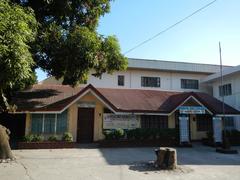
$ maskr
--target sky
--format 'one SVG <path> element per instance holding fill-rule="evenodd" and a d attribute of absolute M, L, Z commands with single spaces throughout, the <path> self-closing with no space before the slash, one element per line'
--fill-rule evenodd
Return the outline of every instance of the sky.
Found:
<path fill-rule="evenodd" d="M 218 0 L 207 8 L 180 24 L 149 42 L 134 50 L 124 56 L 131 58 L 162 60 L 199 63 L 214 64 L 219 64 L 219 54 L 218 43 L 221 42 L 223 64 L 228 65 L 240 65 L 240 0 Z M 99 33 L 106 36 L 110 35 L 114 35 L 118 38 L 121 48 L 123 54 L 135 46 L 189 15 L 198 9 L 212 1 L 213 0 L 116 0 L 111 3 L 111 12 L 100 18 L 98 30 Z M 42 80 L 46 78 L 46 74 L 40 70 L 37 70 L 38 80 Z"/>

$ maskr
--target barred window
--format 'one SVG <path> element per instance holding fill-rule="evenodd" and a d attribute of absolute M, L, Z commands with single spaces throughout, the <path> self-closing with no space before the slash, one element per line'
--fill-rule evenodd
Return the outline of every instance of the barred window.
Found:
<path fill-rule="evenodd" d="M 168 116 L 164 116 L 152 115 L 142 115 L 141 118 L 141 128 L 160 128 L 158 129 L 164 128 L 168 128 Z"/>
<path fill-rule="evenodd" d="M 122 75 L 118 75 L 118 86 L 124 86 L 124 76 Z"/>
<path fill-rule="evenodd" d="M 211 131 L 213 127 L 212 126 L 212 117 L 210 115 L 204 114 L 198 114 L 197 116 L 196 114 L 197 127 L 197 131 Z"/>
<path fill-rule="evenodd" d="M 199 81 L 198 80 L 188 79 L 181 79 L 181 88 L 184 89 L 199 89 Z"/>
<path fill-rule="evenodd" d="M 225 96 L 232 95 L 232 89 L 231 84 L 224 84 L 226 85 L 219 86 L 219 95 L 221 96 Z"/>
<path fill-rule="evenodd" d="M 141 86 L 144 87 L 160 87 L 160 77 L 141 77 Z"/>

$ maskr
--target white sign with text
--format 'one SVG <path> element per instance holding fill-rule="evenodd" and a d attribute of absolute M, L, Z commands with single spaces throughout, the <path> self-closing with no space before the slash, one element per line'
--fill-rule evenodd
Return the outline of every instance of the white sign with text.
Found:
<path fill-rule="evenodd" d="M 139 127 L 139 123 L 136 115 L 120 115 L 104 113 L 103 118 L 103 129 L 115 129 L 119 128 L 126 129 L 134 129 Z"/>

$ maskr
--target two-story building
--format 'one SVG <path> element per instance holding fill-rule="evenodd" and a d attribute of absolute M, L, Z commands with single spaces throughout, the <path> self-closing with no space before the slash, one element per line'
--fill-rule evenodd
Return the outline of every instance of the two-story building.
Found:
<path fill-rule="evenodd" d="M 213 96 L 238 110 L 240 110 L 240 65 L 238 66 L 224 69 L 222 74 L 223 76 L 223 80 L 221 77 L 221 73 L 219 72 L 206 77 L 206 78 L 201 81 L 201 83 L 207 85 L 212 88 Z M 229 117 L 225 117 L 226 121 L 224 121 L 226 129 L 227 128 L 240 130 L 240 117 L 238 116 L 231 116 Z"/>
<path fill-rule="evenodd" d="M 222 119 L 223 116 L 233 117 L 240 114 L 238 110 L 228 104 L 224 104 L 224 113 L 222 110 L 222 103 L 221 99 L 213 97 L 212 88 L 207 82 L 202 83 L 206 78 L 219 72 L 219 65 L 191 63 L 135 59 L 129 59 L 129 65 L 127 70 L 122 72 L 116 72 L 112 74 L 103 74 L 100 79 L 95 77 L 90 74 L 87 83 L 74 88 L 69 86 L 61 85 L 61 80 L 57 80 L 52 76 L 40 82 L 29 89 L 18 93 L 14 101 L 18 107 L 16 114 L 23 114 L 25 134 L 35 133 L 47 136 L 54 134 L 60 135 L 67 130 L 73 134 L 74 141 L 79 142 L 88 142 L 97 141 L 103 139 L 103 130 L 120 128 L 124 129 L 143 128 L 178 128 L 180 132 L 180 142 L 187 142 L 200 139 L 206 137 L 206 132 L 214 130 L 215 141 L 221 141 Z M 233 67 L 224 66 L 225 70 Z"/>

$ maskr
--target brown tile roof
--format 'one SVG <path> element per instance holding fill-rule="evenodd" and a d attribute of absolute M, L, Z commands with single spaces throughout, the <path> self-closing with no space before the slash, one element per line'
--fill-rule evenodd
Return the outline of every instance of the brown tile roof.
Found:
<path fill-rule="evenodd" d="M 98 88 L 97 90 L 115 106 L 118 110 L 118 111 L 131 112 L 154 112 L 165 113 L 169 110 L 162 108 L 162 106 L 167 99 L 173 95 L 180 93 L 178 92 L 163 91 L 151 90 L 129 89 L 112 89 Z"/>
<path fill-rule="evenodd" d="M 84 88 L 72 88 L 71 86 L 61 85 L 34 85 L 31 89 L 20 92 L 17 95 L 14 99 L 14 103 L 18 106 L 18 111 L 33 111 L 38 112 L 61 111 L 75 100 L 85 92 L 89 90 L 93 91 L 97 95 L 109 106 L 116 112 L 155 113 L 165 113 L 167 114 L 171 112 L 180 105 L 188 98 L 192 96 L 196 98 L 200 102 L 208 109 L 214 114 L 221 114 L 221 110 L 222 104 L 219 100 L 205 93 L 193 92 L 183 92 L 161 91 L 151 90 L 129 89 L 120 89 L 100 88 L 96 88 L 91 85 L 89 85 Z M 233 108 L 225 104 L 225 110 L 226 114 L 240 114 L 240 112 Z"/>
<path fill-rule="evenodd" d="M 82 89 L 78 87 L 74 88 L 70 87 L 72 86 L 62 85 L 40 85 L 36 84 L 31 87 L 32 88 L 17 93 L 13 99 L 13 103 L 15 103 L 18 107 L 17 111 L 39 111 L 44 107 L 51 106 L 52 108 L 47 109 L 45 108 L 43 109 L 50 111 L 55 111 L 54 109 L 59 110 L 58 107 L 60 103 L 61 105 L 61 101 L 68 101 L 66 100 L 71 99 Z M 56 104 L 56 107 L 54 107 L 53 108 L 54 104 Z"/>

